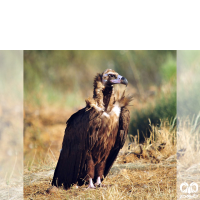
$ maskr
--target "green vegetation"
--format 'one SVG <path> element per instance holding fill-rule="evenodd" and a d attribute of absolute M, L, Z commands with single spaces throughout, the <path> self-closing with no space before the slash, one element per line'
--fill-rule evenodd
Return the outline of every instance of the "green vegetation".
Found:
<path fill-rule="evenodd" d="M 91 90 L 91 86 L 93 82 L 93 79 L 97 72 L 102 72 L 108 68 L 112 68 L 127 78 L 130 84 L 134 86 L 140 93 L 146 90 L 152 85 L 160 86 L 163 79 L 160 69 L 163 64 L 169 61 L 169 56 L 171 60 L 175 60 L 175 51 L 24 51 L 24 77 L 25 101 L 30 95 L 31 99 L 36 94 L 40 93 L 48 96 L 49 92 L 53 93 L 57 90 L 57 93 L 50 95 L 49 99 L 52 99 L 55 95 L 54 101 L 59 97 L 58 93 L 65 94 L 76 93 L 83 96 L 84 100 L 88 96 L 87 93 Z M 42 96 L 39 101 L 43 101 Z M 67 106 L 73 106 L 72 104 Z"/>
<path fill-rule="evenodd" d="M 161 97 L 156 98 L 154 103 L 151 102 L 147 104 L 147 107 L 141 110 L 136 110 L 131 113 L 132 119 L 131 117 L 131 122 L 129 126 L 129 132 L 133 135 L 137 135 L 139 130 L 140 138 L 140 142 L 144 142 L 145 137 L 149 137 L 152 130 L 151 124 L 156 125 L 154 126 L 160 127 L 161 123 L 161 120 L 167 120 L 169 126 L 172 125 L 174 119 L 176 115 L 176 95 L 175 91 L 171 93 L 170 92 L 169 96 L 162 94 Z"/>
<path fill-rule="evenodd" d="M 152 131 L 151 123 L 152 125 L 159 127 L 161 124 L 161 120 L 167 120 L 169 123 L 169 125 L 172 124 L 173 120 L 176 115 L 176 61 L 172 55 L 168 55 L 167 59 L 165 61 L 161 66 L 159 72 L 160 77 L 162 80 L 161 84 L 157 89 L 155 97 L 152 101 L 148 101 L 147 97 L 147 102 L 146 107 L 140 110 L 136 110 L 132 112 L 132 117 L 130 125 L 130 133 L 133 135 L 137 135 L 139 131 L 140 137 L 140 142 L 143 142 L 145 139 L 145 137 L 149 137 Z"/>

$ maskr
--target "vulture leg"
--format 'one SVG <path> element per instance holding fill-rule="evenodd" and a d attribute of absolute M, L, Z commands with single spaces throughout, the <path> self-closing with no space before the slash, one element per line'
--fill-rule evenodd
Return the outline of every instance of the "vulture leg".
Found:
<path fill-rule="evenodd" d="M 92 189 L 96 188 L 93 183 L 92 178 L 89 178 L 89 184 L 88 188 L 94 188 Z"/>
<path fill-rule="evenodd" d="M 105 160 L 103 160 L 103 161 L 97 164 L 95 168 L 96 175 L 95 178 L 96 179 L 97 177 L 97 181 L 100 176 L 100 180 L 103 179 L 104 175 L 105 164 Z"/>
<path fill-rule="evenodd" d="M 95 184 L 95 186 L 100 186 L 101 184 L 101 180 L 100 176 L 98 176 L 97 181 Z"/>
<path fill-rule="evenodd" d="M 91 177 L 93 180 L 94 176 L 95 168 L 94 162 L 91 155 L 92 154 L 88 155 L 87 160 L 87 176 L 88 174 L 87 182 L 89 177 L 89 181 Z"/>
<path fill-rule="evenodd" d="M 94 188 L 92 189 L 96 188 L 93 183 L 93 181 L 95 169 L 94 161 L 93 160 L 91 155 L 90 153 L 87 157 L 87 162 L 86 160 L 87 166 L 87 176 L 86 180 L 89 181 L 89 185 L 87 189 L 90 188 Z"/>

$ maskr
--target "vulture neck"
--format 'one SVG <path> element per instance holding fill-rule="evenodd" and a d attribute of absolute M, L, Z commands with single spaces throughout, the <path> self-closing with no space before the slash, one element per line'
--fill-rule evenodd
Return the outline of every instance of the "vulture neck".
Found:
<path fill-rule="evenodd" d="M 98 106 L 106 111 L 110 111 L 112 108 L 114 100 L 113 89 L 113 87 L 109 86 L 110 87 L 105 87 L 102 83 L 102 75 L 98 73 L 94 80 L 94 88 L 93 97 L 95 101 L 96 101 Z"/>
<path fill-rule="evenodd" d="M 103 91 L 103 101 L 105 109 L 105 111 L 110 111 L 111 107 L 111 106 L 113 103 L 113 97 L 112 99 L 113 95 L 113 87 L 106 87 Z"/>

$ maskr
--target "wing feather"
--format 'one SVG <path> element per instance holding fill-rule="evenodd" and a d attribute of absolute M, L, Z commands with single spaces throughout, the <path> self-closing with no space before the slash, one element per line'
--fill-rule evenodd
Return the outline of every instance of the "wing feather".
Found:
<path fill-rule="evenodd" d="M 65 130 L 65 133 L 62 146 L 62 149 L 54 174 L 52 185 L 59 186 L 64 185 L 65 189 L 69 188 L 70 186 L 78 181 L 78 179 L 83 178 L 81 175 L 84 169 L 84 165 L 86 158 L 87 152 L 92 149 L 97 139 L 99 129 L 101 124 L 101 120 L 100 116 L 102 115 L 102 111 L 98 111 L 94 108 L 89 109 L 91 110 L 86 110 L 86 108 L 83 108 L 76 113 L 71 116 L 67 122 L 67 126 Z"/>

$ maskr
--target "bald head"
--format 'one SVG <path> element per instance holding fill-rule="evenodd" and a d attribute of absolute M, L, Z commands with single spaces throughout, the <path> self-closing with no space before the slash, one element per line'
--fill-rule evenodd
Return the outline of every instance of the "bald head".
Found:
<path fill-rule="evenodd" d="M 118 74 L 118 73 L 111 69 L 106 69 L 102 74 L 102 82 L 105 87 L 108 87 L 113 85 L 114 84 L 123 84 L 127 86 L 128 82 L 126 78 Z"/>

